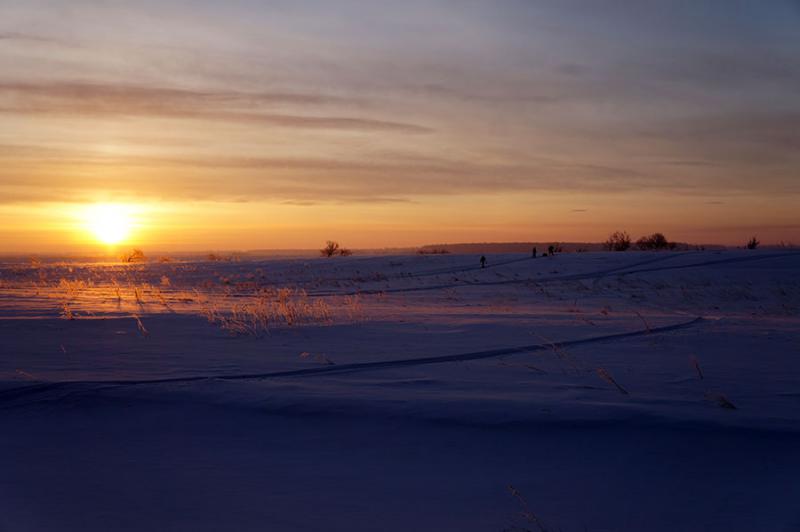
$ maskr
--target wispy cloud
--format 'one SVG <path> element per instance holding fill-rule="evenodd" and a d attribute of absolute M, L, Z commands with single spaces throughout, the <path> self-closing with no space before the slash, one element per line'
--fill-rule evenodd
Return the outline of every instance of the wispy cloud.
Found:
<path fill-rule="evenodd" d="M 34 34 L 17 32 L 0 32 L 0 41 L 12 41 L 24 43 L 56 44 L 62 45 L 66 42 L 64 40 Z"/>
<path fill-rule="evenodd" d="M 499 163 L 426 157 L 413 153 L 392 153 L 357 159 L 310 157 L 274 157 L 215 155 L 200 154 L 177 156 L 134 154 L 117 155 L 66 148 L 42 148 L 20 145 L 0 145 L 0 190 L 4 201 L 18 201 L 23 192 L 33 197 L 35 190 L 45 195 L 56 191 L 59 196 L 81 201 L 88 192 L 101 191 L 143 197 L 180 197 L 185 199 L 223 201 L 256 201 L 264 199 L 299 204 L 353 201 L 402 202 L 425 196 L 521 193 L 540 191 L 615 193 L 648 189 L 679 192 L 686 187 L 685 183 L 655 183 L 646 174 L 627 169 L 576 163 L 554 159 L 540 159 L 524 164 Z M 127 175 L 127 179 L 111 180 L 108 175 Z M 731 187 L 726 191 L 733 194 L 743 189 Z M 585 208 L 572 212 L 586 212 Z"/>
<path fill-rule="evenodd" d="M 356 102 L 347 98 L 320 94 L 275 92 L 210 91 L 114 84 L 63 82 L 1 82 L 0 87 L 0 112 L 18 114 L 91 116 L 95 117 L 126 116 L 190 119 L 257 124 L 278 127 L 320 129 L 333 129 L 422 133 L 429 132 L 430 128 L 421 125 L 366 117 L 320 114 L 318 108 L 336 103 L 337 109 Z M 288 106 L 317 109 L 316 114 L 293 114 L 277 112 Z"/>

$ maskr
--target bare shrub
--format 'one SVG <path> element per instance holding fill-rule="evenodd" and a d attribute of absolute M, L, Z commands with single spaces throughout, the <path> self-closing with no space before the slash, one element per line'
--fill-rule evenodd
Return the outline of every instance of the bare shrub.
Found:
<path fill-rule="evenodd" d="M 332 241 L 327 241 L 325 247 L 320 250 L 321 255 L 325 257 L 332 257 L 338 254 L 340 246 L 338 242 Z"/>
<path fill-rule="evenodd" d="M 752 250 L 757 249 L 760 244 L 760 241 L 754 236 L 746 243 L 746 248 Z"/>
<path fill-rule="evenodd" d="M 126 254 L 120 257 L 122 262 L 131 263 L 135 263 L 146 262 L 147 259 L 144 253 L 141 249 L 134 249 L 128 254 Z"/>
<path fill-rule="evenodd" d="M 647 236 L 642 237 L 635 243 L 640 250 L 661 250 L 674 249 L 678 246 L 673 242 L 669 242 L 663 233 L 657 232 Z"/>
<path fill-rule="evenodd" d="M 341 247 L 339 243 L 335 241 L 327 241 L 325 247 L 320 250 L 320 254 L 324 257 L 345 256 L 349 256 L 353 255 L 353 251 L 347 248 Z"/>
<path fill-rule="evenodd" d="M 627 251 L 631 246 L 632 241 L 630 235 L 624 231 L 616 231 L 610 235 L 603 245 L 604 249 L 611 251 Z"/>

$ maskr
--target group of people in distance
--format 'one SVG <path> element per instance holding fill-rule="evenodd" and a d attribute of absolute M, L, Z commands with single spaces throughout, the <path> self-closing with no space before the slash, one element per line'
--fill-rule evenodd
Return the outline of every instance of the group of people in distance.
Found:
<path fill-rule="evenodd" d="M 545 253 L 541 256 L 554 256 L 555 252 L 555 245 L 549 245 L 547 253 Z M 480 260 L 481 268 L 485 268 L 487 261 L 485 255 L 481 255 Z M 537 248 L 533 246 L 531 258 L 537 258 Z"/>

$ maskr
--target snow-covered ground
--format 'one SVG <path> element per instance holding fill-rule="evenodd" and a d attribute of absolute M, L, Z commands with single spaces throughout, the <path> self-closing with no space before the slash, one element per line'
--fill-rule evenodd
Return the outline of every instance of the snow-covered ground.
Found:
<path fill-rule="evenodd" d="M 800 531 L 800 253 L 789 250 L 666 253 L 576 253 L 536 259 L 520 255 L 492 255 L 485 270 L 467 255 L 364 257 L 243 262 L 171 262 L 140 265 L 53 263 L 0 265 L 0 531 L 118 530 L 255 531 L 453 530 L 462 531 Z"/>

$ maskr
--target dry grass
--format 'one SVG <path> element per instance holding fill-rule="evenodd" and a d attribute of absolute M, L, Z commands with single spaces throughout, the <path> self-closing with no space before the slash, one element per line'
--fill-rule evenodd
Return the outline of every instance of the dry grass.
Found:
<path fill-rule="evenodd" d="M 74 320 L 76 316 L 72 310 L 68 302 L 64 301 L 61 306 L 62 308 L 60 316 L 61 318 L 69 320 Z"/>
<path fill-rule="evenodd" d="M 336 365 L 333 361 L 323 353 L 313 355 L 307 352 L 304 352 L 299 355 L 299 358 L 306 360 L 310 360 L 323 365 Z"/>
<path fill-rule="evenodd" d="M 282 326 L 295 326 L 301 324 L 329 324 L 332 320 L 332 313 L 327 303 L 321 298 L 311 299 L 304 290 L 282 288 L 265 290 L 240 302 L 231 302 L 231 298 L 203 298 L 203 313 L 210 323 L 214 323 L 233 335 L 261 336 L 268 333 L 271 328 Z"/>
<path fill-rule="evenodd" d="M 690 355 L 690 362 L 691 364 L 694 368 L 700 380 L 704 380 L 704 375 L 701 368 L 698 360 L 694 355 Z"/>
<path fill-rule="evenodd" d="M 535 372 L 539 374 L 547 374 L 546 371 L 530 364 L 516 364 L 502 361 L 498 362 L 498 366 L 506 367 L 521 368 L 527 369 Z"/>
<path fill-rule="evenodd" d="M 549 346 L 557 359 L 568 364 L 576 374 L 582 373 L 580 365 L 575 361 L 563 347 L 538 333 L 534 333 L 536 337 L 540 339 L 545 344 Z"/>
<path fill-rule="evenodd" d="M 649 323 L 645 318 L 640 312 L 636 311 L 636 314 L 640 319 L 643 323 L 648 333 L 652 333 L 652 329 Z"/>
<path fill-rule="evenodd" d="M 529 505 L 526 500 L 519 491 L 514 486 L 509 485 L 507 489 L 513 498 L 517 500 L 521 508 L 520 517 L 522 517 L 526 522 L 531 523 L 536 526 L 539 532 L 548 532 L 548 529 L 537 515 L 532 512 Z"/>
<path fill-rule="evenodd" d="M 16 369 L 15 372 L 19 375 L 26 379 L 34 381 L 38 380 L 33 375 L 25 371 L 20 369 Z"/>
<path fill-rule="evenodd" d="M 145 337 L 149 336 L 149 332 L 146 328 L 138 315 L 132 315 L 132 318 L 136 321 L 137 327 L 138 332 L 144 337 Z"/>
<path fill-rule="evenodd" d="M 607 382 L 611 384 L 616 387 L 619 392 L 624 395 L 629 395 L 629 392 L 620 385 L 605 368 L 596 368 L 597 375 Z"/>
<path fill-rule="evenodd" d="M 738 408 L 723 394 L 718 392 L 712 391 L 707 391 L 705 395 L 705 399 L 716 404 L 720 407 L 725 409 L 734 410 Z"/>
<path fill-rule="evenodd" d="M 60 289 L 64 292 L 66 296 L 71 297 L 75 297 L 84 291 L 90 288 L 91 284 L 85 281 L 81 280 L 70 280 L 62 278 L 59 282 L 58 287 Z"/>

